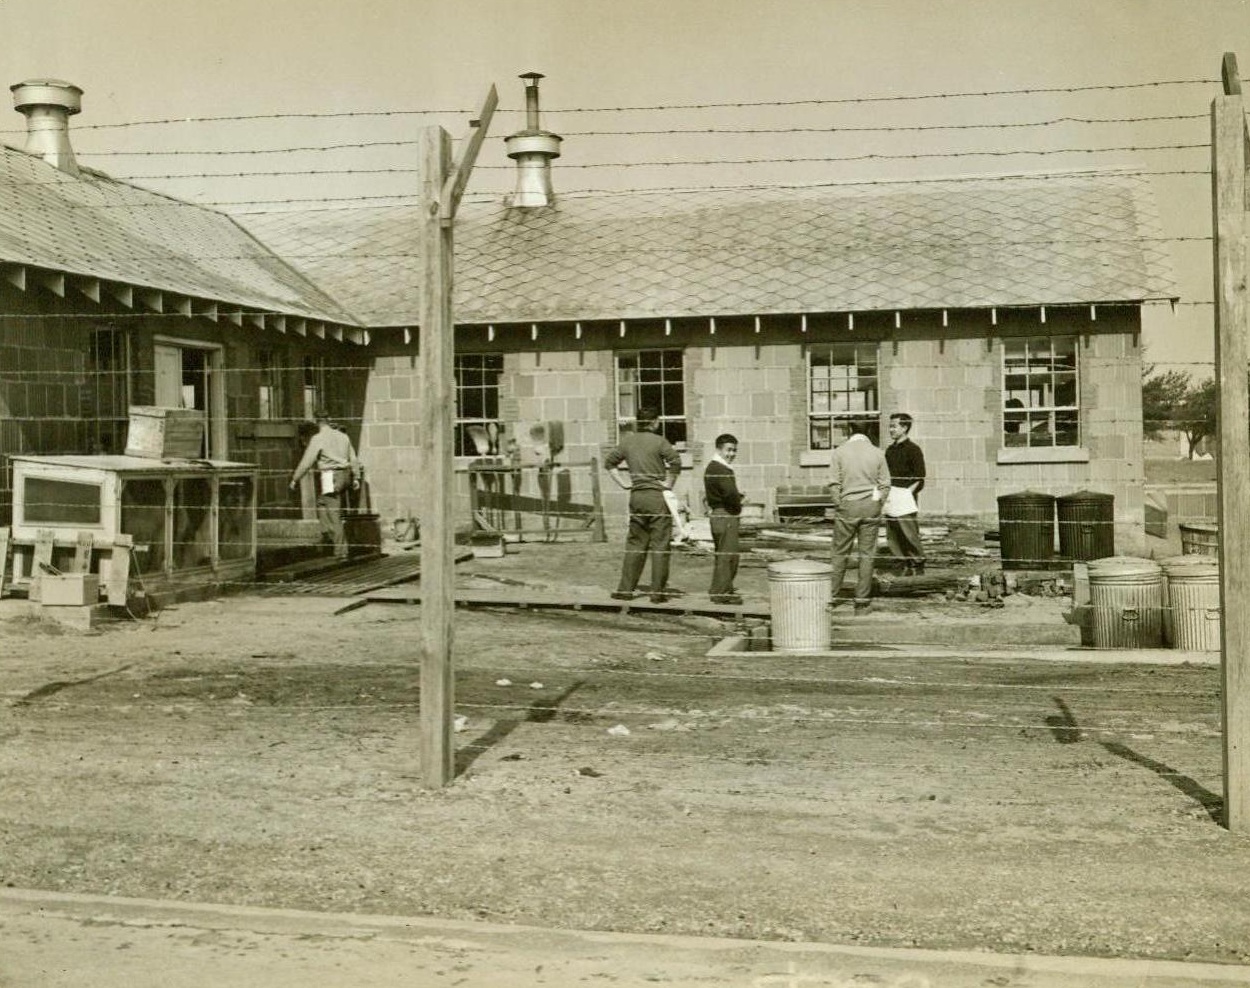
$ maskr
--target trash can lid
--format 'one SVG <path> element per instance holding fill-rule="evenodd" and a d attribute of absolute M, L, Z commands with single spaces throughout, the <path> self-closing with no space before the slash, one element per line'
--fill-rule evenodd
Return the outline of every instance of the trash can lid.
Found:
<path fill-rule="evenodd" d="M 998 496 L 997 500 L 1000 504 L 1003 502 L 1024 502 L 1028 501 L 1037 502 L 1051 502 L 1055 501 L 1055 496 L 1051 494 L 1029 490 L 1022 491 Z"/>
<path fill-rule="evenodd" d="M 1218 559 L 1213 556 L 1197 554 L 1186 554 L 1166 559 L 1161 561 L 1162 568 L 1169 578 L 1194 579 L 1218 579 L 1220 572 Z"/>
<path fill-rule="evenodd" d="M 804 558 L 777 561 L 768 566 L 768 578 L 793 579 L 830 576 L 833 568 L 830 564 Z"/>
<path fill-rule="evenodd" d="M 1113 556 L 1087 562 L 1089 580 L 1126 578 L 1161 575 L 1162 567 L 1154 560 L 1128 556 Z"/>
<path fill-rule="evenodd" d="M 1057 497 L 1057 502 L 1066 504 L 1077 503 L 1093 503 L 1114 502 L 1114 495 L 1107 493 L 1084 490 Z"/>

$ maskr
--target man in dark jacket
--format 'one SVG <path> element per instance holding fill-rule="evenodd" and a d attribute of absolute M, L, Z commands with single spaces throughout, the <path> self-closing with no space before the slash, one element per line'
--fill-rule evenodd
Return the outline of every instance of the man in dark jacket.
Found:
<path fill-rule="evenodd" d="M 718 435 L 715 440 L 716 452 L 705 468 L 704 477 L 704 489 L 714 550 L 714 563 L 709 595 L 712 602 L 724 604 L 742 604 L 742 598 L 735 591 L 733 586 L 739 564 L 739 528 L 743 497 L 738 489 L 732 465 L 737 456 L 738 439 L 730 433 Z"/>
<path fill-rule="evenodd" d="M 613 480 L 622 488 L 629 491 L 629 526 L 619 586 L 611 596 L 617 599 L 632 599 L 648 557 L 651 561 L 651 601 L 662 602 L 670 597 L 667 589 L 672 531 L 672 515 L 664 496 L 680 476 L 681 457 L 667 439 L 659 435 L 659 413 L 650 407 L 638 411 L 636 430 L 623 434 L 618 445 L 606 455 L 604 464 Z M 623 464 L 627 466 L 630 479 L 628 483 L 621 477 L 619 469 Z"/>
<path fill-rule="evenodd" d="M 897 413 L 890 416 L 888 429 L 891 440 L 885 454 L 891 477 L 892 490 L 885 506 L 887 543 L 891 555 L 903 561 L 905 575 L 923 574 L 925 561 L 918 521 L 918 494 L 924 486 L 926 470 L 924 457 L 921 448 L 909 438 L 913 420 L 908 413 Z"/>

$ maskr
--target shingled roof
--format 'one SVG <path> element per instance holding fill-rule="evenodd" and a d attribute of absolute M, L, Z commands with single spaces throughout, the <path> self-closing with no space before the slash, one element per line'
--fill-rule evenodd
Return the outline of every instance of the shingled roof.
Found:
<path fill-rule="evenodd" d="M 0 145 L 0 262 L 41 268 L 244 307 L 354 326 L 358 321 L 331 296 L 222 213 L 155 193 L 87 169 L 75 177 L 25 152 Z"/>
<path fill-rule="evenodd" d="M 1129 171 L 1097 171 L 824 186 L 564 197 L 547 208 L 510 210 L 501 203 L 464 203 L 456 222 L 456 322 L 486 323 L 1134 302 L 1177 297 L 1148 180 Z M 420 295 L 416 210 L 411 206 L 250 215 L 240 221 L 371 326 L 418 325 Z"/>

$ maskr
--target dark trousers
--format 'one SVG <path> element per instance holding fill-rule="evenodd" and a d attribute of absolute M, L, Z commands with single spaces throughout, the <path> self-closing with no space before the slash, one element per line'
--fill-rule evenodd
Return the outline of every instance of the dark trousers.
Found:
<path fill-rule="evenodd" d="M 644 489 L 631 491 L 629 501 L 630 516 L 624 558 L 618 591 L 627 593 L 635 591 L 648 558 L 651 562 L 651 593 L 663 592 L 667 588 L 673 523 L 671 514 L 661 490 Z"/>
<path fill-rule="evenodd" d="M 867 602 L 871 595 L 875 551 L 881 516 L 882 502 L 866 498 L 851 500 L 841 500 L 835 515 L 831 561 L 832 567 L 832 596 L 838 595 L 852 549 L 858 549 L 858 574 L 855 596 L 856 602 Z"/>
<path fill-rule="evenodd" d="M 714 549 L 714 562 L 709 595 L 726 595 L 734 593 L 734 583 L 739 563 L 739 539 L 740 519 L 739 515 L 732 515 L 720 509 L 713 509 L 710 513 L 709 520 Z"/>
<path fill-rule="evenodd" d="M 332 493 L 320 493 L 320 470 L 315 477 L 319 492 L 316 501 L 316 512 L 324 540 L 332 545 L 335 558 L 347 559 L 348 549 L 342 516 L 343 504 L 352 473 L 348 470 L 334 470 L 334 489 Z"/>
<path fill-rule="evenodd" d="M 917 513 L 905 516 L 894 518 L 886 518 L 886 534 L 888 547 L 891 555 L 904 561 L 909 568 L 924 567 L 924 554 Z"/>

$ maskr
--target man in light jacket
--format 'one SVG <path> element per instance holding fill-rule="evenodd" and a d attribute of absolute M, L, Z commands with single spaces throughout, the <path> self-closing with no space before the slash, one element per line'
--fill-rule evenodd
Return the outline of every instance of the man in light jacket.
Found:
<path fill-rule="evenodd" d="M 349 486 L 354 489 L 359 486 L 361 467 L 349 437 L 331 424 L 328 412 L 319 407 L 313 415 L 319 429 L 310 439 L 303 455 L 292 476 L 289 487 L 294 491 L 303 476 L 311 470 L 315 470 L 317 516 L 324 540 L 332 544 L 335 559 L 344 560 L 348 557 L 348 547 L 342 518 L 343 497 Z"/>
<path fill-rule="evenodd" d="M 832 555 L 832 602 L 836 602 L 853 545 L 857 546 L 859 555 L 857 584 L 855 589 L 854 608 L 857 613 L 868 610 L 871 593 L 875 551 L 884 502 L 891 480 L 886 458 L 865 433 L 863 423 L 852 420 L 844 423 L 849 436 L 832 452 L 830 488 L 835 509 Z"/>

